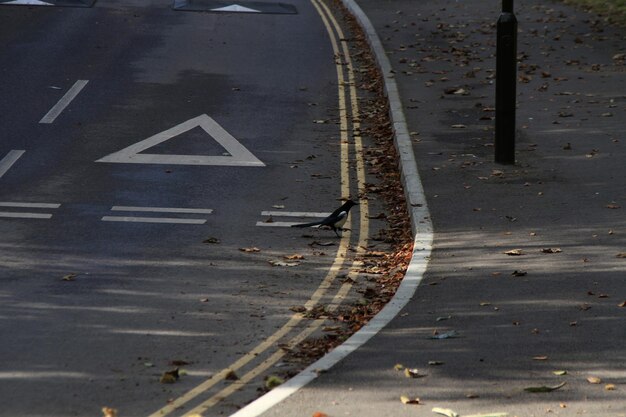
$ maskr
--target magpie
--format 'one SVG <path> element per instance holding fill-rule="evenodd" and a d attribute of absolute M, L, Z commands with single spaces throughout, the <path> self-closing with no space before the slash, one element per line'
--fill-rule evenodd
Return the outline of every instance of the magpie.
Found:
<path fill-rule="evenodd" d="M 291 227 L 296 227 L 301 228 L 315 226 L 327 226 L 331 228 L 339 238 L 340 236 L 339 231 L 343 230 L 342 228 L 346 221 L 349 212 L 352 207 L 359 204 L 351 200 L 347 200 L 344 204 L 333 212 L 327 217 L 322 220 L 314 222 L 309 223 L 297 224 L 292 225 Z"/>

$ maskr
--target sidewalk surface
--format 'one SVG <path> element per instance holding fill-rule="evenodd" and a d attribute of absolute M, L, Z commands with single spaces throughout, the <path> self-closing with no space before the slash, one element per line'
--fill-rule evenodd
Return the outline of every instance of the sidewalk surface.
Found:
<path fill-rule="evenodd" d="M 518 53 L 519 57 L 517 163 L 513 166 L 493 164 L 495 29 L 500 3 L 483 1 L 356 0 L 377 31 L 393 67 L 400 94 L 435 231 L 434 248 L 428 270 L 412 301 L 383 331 L 328 372 L 262 415 L 308 417 L 319 411 L 333 417 L 434 416 L 433 407 L 449 408 L 462 416 L 498 412 L 514 416 L 626 416 L 626 164 L 626 30 L 609 27 L 601 19 L 552 1 L 525 0 L 517 2 L 515 12 L 519 21 Z M 418 369 L 421 378 L 409 378 L 394 368 L 396 364 Z M 558 386 L 553 392 L 527 392 L 525 387 Z M 400 396 L 419 397 L 421 405 L 402 404 Z M 431 337 L 453 331 L 455 336 L 444 340 Z"/>

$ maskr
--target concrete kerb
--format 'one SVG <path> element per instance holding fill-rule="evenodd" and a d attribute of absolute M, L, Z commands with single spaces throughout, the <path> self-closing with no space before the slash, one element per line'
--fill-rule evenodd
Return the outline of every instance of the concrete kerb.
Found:
<path fill-rule="evenodd" d="M 410 215 L 414 242 L 411 260 L 404 277 L 393 298 L 371 321 L 343 343 L 288 381 L 234 413 L 229 417 L 257 417 L 301 389 L 364 344 L 386 326 L 412 298 L 422 279 L 428 265 L 432 249 L 433 235 L 432 224 L 411 141 L 404 114 L 403 107 L 390 64 L 380 40 L 369 19 L 353 0 L 341 0 L 345 7 L 351 12 L 363 29 L 383 77 L 385 92 L 389 102 L 389 109 L 393 127 L 395 145 L 399 155 L 399 162 L 408 210 Z"/>

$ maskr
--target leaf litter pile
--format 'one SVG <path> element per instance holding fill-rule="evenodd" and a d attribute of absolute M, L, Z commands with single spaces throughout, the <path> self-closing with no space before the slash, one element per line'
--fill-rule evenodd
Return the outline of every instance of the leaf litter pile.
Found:
<path fill-rule="evenodd" d="M 386 227 L 374 233 L 370 240 L 371 244 L 357 260 L 361 266 L 358 272 L 368 283 L 359 289 L 355 302 L 330 312 L 322 304 L 307 311 L 301 311 L 307 318 L 314 319 L 325 318 L 329 324 L 323 328 L 324 336 L 308 339 L 293 348 L 282 347 L 288 351 L 288 361 L 305 366 L 327 353 L 365 325 L 389 302 L 403 278 L 411 258 L 413 242 L 403 189 L 398 168 L 398 159 L 391 124 L 389 119 L 387 99 L 384 95 L 382 79 L 360 27 L 349 13 L 342 10 L 343 20 L 353 38 L 348 39 L 354 63 L 358 89 L 367 97 L 360 101 L 361 111 L 360 117 L 362 137 L 371 143 L 363 149 L 368 177 L 376 177 L 376 183 L 366 183 L 359 199 L 370 198 L 384 202 L 385 212 L 370 214 L 370 219 L 385 220 Z M 384 244 L 385 249 L 378 248 Z"/>

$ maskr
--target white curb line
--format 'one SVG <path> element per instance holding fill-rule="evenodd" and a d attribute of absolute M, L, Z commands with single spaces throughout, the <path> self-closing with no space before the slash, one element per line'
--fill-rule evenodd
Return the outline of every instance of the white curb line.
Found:
<path fill-rule="evenodd" d="M 229 417 L 257 417 L 302 388 L 317 377 L 321 373 L 329 369 L 365 343 L 388 324 L 412 298 L 426 270 L 432 249 L 433 235 L 432 225 L 407 126 L 400 97 L 391 66 L 377 34 L 368 18 L 354 0 L 342 0 L 343 4 L 355 17 L 364 31 L 383 77 L 386 95 L 388 99 L 394 132 L 396 148 L 399 154 L 402 179 L 414 237 L 414 246 L 411 260 L 405 275 L 395 295 L 385 307 L 367 324 L 342 344 L 289 380 L 241 409 Z"/>

